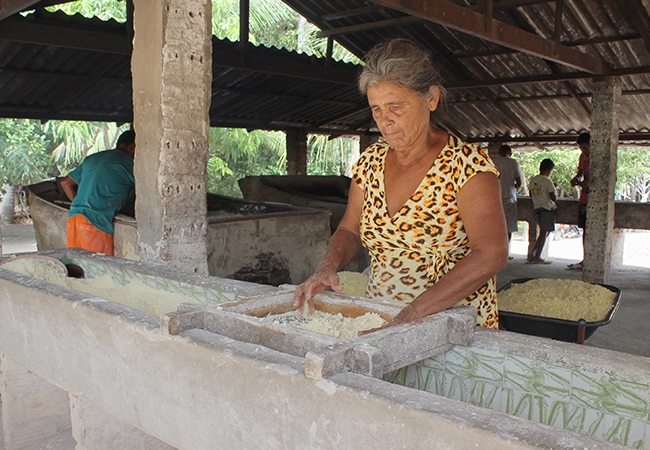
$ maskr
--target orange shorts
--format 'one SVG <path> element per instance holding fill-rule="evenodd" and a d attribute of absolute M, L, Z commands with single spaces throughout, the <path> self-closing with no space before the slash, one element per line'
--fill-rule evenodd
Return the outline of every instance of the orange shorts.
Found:
<path fill-rule="evenodd" d="M 114 242 L 113 235 L 103 232 L 94 226 L 82 215 L 76 215 L 68 218 L 66 226 L 67 228 L 67 248 L 79 248 L 98 253 L 102 253 L 108 255 L 113 256 L 114 252 Z"/>

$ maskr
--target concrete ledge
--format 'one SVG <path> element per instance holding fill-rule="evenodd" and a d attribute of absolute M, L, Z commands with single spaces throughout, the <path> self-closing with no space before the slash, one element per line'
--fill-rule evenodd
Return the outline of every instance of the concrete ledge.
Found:
<path fill-rule="evenodd" d="M 504 449 L 555 448 L 619 449 L 623 447 L 458 402 L 357 374 L 339 374 L 328 380 L 310 381 L 303 373 L 304 359 L 200 330 L 187 331 L 173 337 L 159 331 L 157 317 L 120 305 L 6 271 L 0 269 L 0 351 L 15 359 L 40 376 L 71 393 L 86 398 L 104 412 L 179 449 L 194 450 L 219 448 L 264 449 L 308 448 L 320 449 L 409 448 Z"/>
<path fill-rule="evenodd" d="M 650 385 L 650 358 L 604 349 L 549 339 L 510 332 L 477 327 L 471 347 L 478 349 L 496 352 L 500 354 L 516 356 L 578 370 L 604 374 L 616 378 Z"/>

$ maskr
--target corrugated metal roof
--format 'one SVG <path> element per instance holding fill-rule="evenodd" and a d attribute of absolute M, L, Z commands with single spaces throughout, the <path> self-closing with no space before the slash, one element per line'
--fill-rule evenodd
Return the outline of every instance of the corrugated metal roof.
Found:
<path fill-rule="evenodd" d="M 482 80 L 507 80 L 556 74 L 576 73 L 575 69 L 528 54 L 514 51 L 471 35 L 424 20 L 372 29 L 360 27 L 365 24 L 409 17 L 404 13 L 359 0 L 342 2 L 330 0 L 286 0 L 285 2 L 325 31 L 348 27 L 344 34 L 334 34 L 337 41 L 361 57 L 376 43 L 391 37 L 407 37 L 427 48 L 436 56 L 443 82 L 448 88 L 448 112 L 442 125 L 473 140 L 506 135 L 514 131 L 527 135 L 574 134 L 589 128 L 591 115 L 572 95 L 579 97 L 589 105 L 591 100 L 592 77 L 564 81 L 542 81 L 526 83 L 465 87 Z M 643 74 L 620 76 L 623 93 L 620 106 L 621 132 L 647 132 L 650 107 L 650 51 L 635 23 L 635 13 L 643 24 L 650 25 L 647 10 L 638 2 L 636 11 L 631 5 L 638 0 L 564 0 L 561 42 L 566 46 L 607 61 L 616 69 L 647 67 Z M 554 38 L 556 1 L 543 1 L 519 7 L 499 8 L 506 3 L 495 0 L 494 19 L 550 40 Z M 469 8 L 476 7 L 479 1 L 453 0 L 454 4 Z M 415 9 L 423 2 L 400 2 Z M 349 11 L 343 17 L 335 18 L 343 11 Z M 429 4 L 444 3 L 429 0 Z"/>
<path fill-rule="evenodd" d="M 561 135 L 572 141 L 576 134 L 589 128 L 593 76 L 563 64 L 549 61 L 439 24 L 363 0 L 283 0 L 290 6 L 360 57 L 379 42 L 391 37 L 408 37 L 434 53 L 448 95 L 446 111 L 439 115 L 441 126 L 472 141 L 499 140 L 515 135 L 523 142 L 551 142 Z M 366 131 L 373 126 L 370 111 L 354 84 L 358 67 L 277 49 L 249 46 L 246 64 L 239 44 L 213 38 L 212 126 L 333 132 Z M 125 49 L 74 48 L 56 43 L 29 43 L 29 38 L 0 42 L 0 115 L 44 119 L 71 119 L 127 122 L 132 120 L 130 65 L 125 24 L 39 10 L 26 18 L 12 17 L 0 22 L 0 37 L 6 23 L 47 26 L 73 33 L 90 31 L 122 41 Z M 648 143 L 650 136 L 648 121 L 650 109 L 650 44 L 648 12 L 639 0 L 564 0 L 563 5 L 561 44 L 609 63 L 620 80 L 623 93 L 620 108 L 621 141 Z M 494 0 L 493 18 L 537 37 L 552 41 L 555 33 L 556 2 L 547 0 L 508 2 Z M 453 0 L 452 4 L 475 10 L 479 0 Z M 444 5 L 451 2 L 429 0 L 428 5 Z M 400 2 L 412 8 L 422 2 Z"/>

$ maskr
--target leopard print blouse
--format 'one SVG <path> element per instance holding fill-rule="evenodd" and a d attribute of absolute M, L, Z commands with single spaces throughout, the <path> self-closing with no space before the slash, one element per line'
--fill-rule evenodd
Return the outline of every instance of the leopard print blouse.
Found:
<path fill-rule="evenodd" d="M 486 171 L 499 174 L 490 158 L 482 151 L 450 135 L 446 145 L 412 196 L 393 217 L 389 215 L 385 200 L 384 171 L 385 156 L 389 148 L 387 143 L 378 143 L 366 148 L 353 168 L 353 178 L 365 194 L 360 229 L 362 243 L 370 250 L 371 266 L 367 291 L 367 296 L 407 304 L 428 288 L 432 286 L 470 252 L 470 246 L 456 202 L 458 190 L 476 173 Z M 458 303 L 458 305 L 473 305 L 478 311 L 478 324 L 485 327 L 498 328 L 498 314 L 496 296 L 496 279 L 494 277 L 477 291 Z"/>

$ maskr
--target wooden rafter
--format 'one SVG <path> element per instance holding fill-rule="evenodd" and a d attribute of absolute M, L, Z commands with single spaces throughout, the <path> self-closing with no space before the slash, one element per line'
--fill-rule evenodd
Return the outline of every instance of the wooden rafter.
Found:
<path fill-rule="evenodd" d="M 583 72 L 572 72 L 568 73 L 560 73 L 504 78 L 465 81 L 445 84 L 447 90 L 467 89 L 484 88 L 482 87 L 509 85 L 538 83 L 559 82 L 570 80 L 587 79 L 593 78 L 593 75 Z M 640 66 L 612 70 L 612 76 L 618 76 L 637 75 L 650 73 L 650 66 Z"/>
<path fill-rule="evenodd" d="M 487 143 L 494 142 L 499 143 L 504 142 L 517 143 L 555 143 L 566 142 L 575 143 L 575 142 L 579 134 L 538 134 L 533 136 L 521 137 L 500 136 L 482 137 L 469 137 L 465 140 L 468 142 L 482 142 Z M 632 133 L 624 132 L 619 132 L 619 142 L 627 142 L 650 141 L 650 133 L 646 132 L 636 132 Z"/>
<path fill-rule="evenodd" d="M 370 30 L 371 29 L 376 29 L 399 26 L 424 21 L 421 19 L 416 17 L 412 17 L 403 17 L 372 22 L 356 25 L 335 28 L 321 31 L 317 33 L 317 37 L 325 37 Z"/>
<path fill-rule="evenodd" d="M 592 110 L 590 105 L 589 105 L 575 88 L 573 84 L 569 81 L 564 81 L 563 84 L 564 87 L 572 98 L 578 103 L 588 116 L 592 116 L 591 115 Z"/>
<path fill-rule="evenodd" d="M 131 44 L 126 35 L 114 32 L 77 29 L 73 29 L 60 26 L 40 24 L 12 18 L 0 21 L 0 39 L 5 39 L 22 42 L 36 44 L 112 53 L 125 54 L 131 54 Z"/>
<path fill-rule="evenodd" d="M 239 53 L 222 50 L 215 46 L 213 38 L 213 65 L 232 68 L 248 70 L 256 72 L 268 73 L 315 80 L 328 81 L 335 83 L 352 84 L 356 83 L 358 73 L 355 66 L 338 63 L 332 64 L 325 71 L 325 62 L 321 65 L 297 62 L 288 60 L 284 61 L 280 61 L 277 57 L 265 56 L 255 52 L 251 51 L 248 56 L 247 61 L 243 62 Z"/>
<path fill-rule="evenodd" d="M 460 31 L 500 45 L 530 54 L 593 74 L 607 74 L 612 70 L 606 61 L 580 52 L 562 45 L 557 45 L 552 41 L 503 22 L 493 19 L 488 28 L 491 32 L 486 31 L 486 20 L 483 14 L 444 0 L 375 0 L 375 3 Z"/>
<path fill-rule="evenodd" d="M 495 10 L 500 9 L 518 8 L 518 7 L 534 5 L 534 4 L 549 3 L 557 0 L 500 0 L 494 1 L 493 7 Z M 473 10 L 479 10 L 481 4 L 468 7 Z"/>
<path fill-rule="evenodd" d="M 125 33 L 115 32 L 72 29 L 59 26 L 33 23 L 26 20 L 12 18 L 0 22 L 0 39 L 5 39 L 28 43 L 103 52 L 131 55 L 131 45 Z M 327 68 L 309 63 L 304 64 L 297 62 L 287 61 L 279 64 L 277 59 L 260 55 L 256 56 L 251 55 L 243 61 L 241 56 L 242 52 L 236 53 L 220 50 L 218 44 L 218 40 L 213 38 L 213 64 L 222 66 L 283 75 L 348 84 L 355 84 L 357 75 L 357 71 L 354 66 L 335 63 L 331 63 Z M 247 49 L 254 54 L 252 44 L 248 44 Z"/>
<path fill-rule="evenodd" d="M 639 4 L 638 0 L 630 0 L 630 4 L 632 15 L 632 19 L 635 26 L 639 32 L 644 43 L 646 49 L 650 54 L 650 32 L 648 28 L 646 19 L 648 18 L 648 14 L 641 4 Z"/>
<path fill-rule="evenodd" d="M 636 32 L 612 36 L 605 36 L 594 38 L 588 38 L 561 42 L 562 45 L 570 47 L 601 44 L 605 43 L 626 41 L 630 40 L 641 39 L 641 33 Z M 454 53 L 454 57 L 461 59 L 494 56 L 515 53 L 515 50 L 500 47 L 492 50 L 472 52 Z"/>

